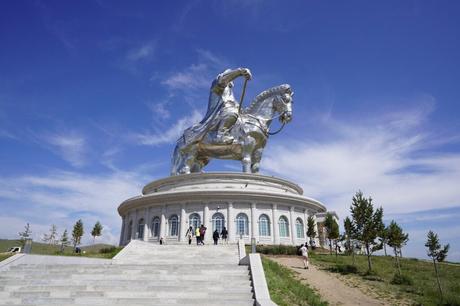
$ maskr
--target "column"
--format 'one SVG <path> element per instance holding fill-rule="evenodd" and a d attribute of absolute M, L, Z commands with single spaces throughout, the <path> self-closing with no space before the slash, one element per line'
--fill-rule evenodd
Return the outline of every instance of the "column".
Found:
<path fill-rule="evenodd" d="M 229 242 L 235 242 L 235 233 L 233 215 L 233 204 L 232 202 L 228 202 L 227 213 L 227 224 L 228 238 Z"/>
<path fill-rule="evenodd" d="M 251 238 L 255 238 L 257 243 L 258 237 L 257 227 L 256 208 L 256 203 L 251 203 Z"/>
<path fill-rule="evenodd" d="M 144 241 L 148 241 L 148 212 L 148 208 L 145 208 L 144 213 L 144 228 L 142 240 Z"/>
<path fill-rule="evenodd" d="M 166 212 L 165 205 L 163 205 L 161 211 L 160 229 L 160 238 L 161 238 L 165 239 L 166 231 L 166 221 L 165 214 Z"/>
<path fill-rule="evenodd" d="M 277 216 L 277 204 L 273 204 L 272 213 L 272 231 L 274 239 L 274 244 L 280 244 L 279 231 L 278 221 Z"/>
<path fill-rule="evenodd" d="M 126 216 L 123 216 L 122 219 L 122 224 L 120 236 L 119 246 L 122 246 L 124 244 L 125 230 L 126 224 L 125 226 L 126 220 Z"/>
<path fill-rule="evenodd" d="M 294 206 L 291 206 L 290 209 L 290 216 L 291 234 L 291 242 L 294 246 L 296 243 L 296 239 L 297 235 L 296 228 L 294 212 Z"/>
<path fill-rule="evenodd" d="M 207 228 L 205 236 L 205 242 L 210 241 L 211 241 L 210 237 L 212 237 L 212 229 L 209 225 L 209 207 L 208 203 L 204 203 L 203 218 L 203 225 Z"/>
<path fill-rule="evenodd" d="M 147 218 L 146 222 L 148 231 L 148 236 L 147 234 L 148 240 L 151 236 L 152 238 L 151 220 L 152 222 L 151 217 L 152 219 L 151 213 L 152 209 L 151 207 L 147 209 Z"/>
<path fill-rule="evenodd" d="M 133 224 L 132 235 L 131 239 L 134 240 L 137 238 L 138 230 L 138 217 L 137 210 L 135 210 L 133 221 Z"/>
<path fill-rule="evenodd" d="M 186 205 L 184 202 L 181 206 L 180 222 L 179 237 L 179 241 L 186 241 L 185 237 L 186 229 L 186 210 L 185 212 Z"/>

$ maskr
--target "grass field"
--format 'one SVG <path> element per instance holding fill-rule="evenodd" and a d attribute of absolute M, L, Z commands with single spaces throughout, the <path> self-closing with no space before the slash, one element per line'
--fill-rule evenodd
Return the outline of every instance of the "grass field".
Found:
<path fill-rule="evenodd" d="M 66 247 L 63 253 L 60 252 L 60 245 L 51 245 L 37 242 L 33 242 L 32 247 L 31 254 L 48 255 L 80 256 L 88 257 L 103 258 L 111 258 L 117 254 L 121 249 L 107 244 L 97 244 L 86 246 L 81 246 L 81 248 L 84 253 L 80 254 L 75 254 L 73 247 Z M 12 240 L 0 239 L 0 253 L 5 252 L 10 248 L 16 246 L 20 246 L 20 242 L 16 240 Z M 6 254 L 1 254 L 0 260 L 7 259 Z"/>
<path fill-rule="evenodd" d="M 365 282 L 383 294 L 394 294 L 409 298 L 416 304 L 421 305 L 440 305 L 440 300 L 433 265 L 431 262 L 417 259 L 410 259 L 402 258 L 401 263 L 402 274 L 413 284 L 396 285 L 392 283 L 396 270 L 394 258 L 389 256 L 373 256 L 372 259 L 374 274 L 370 275 L 367 274 L 367 256 L 356 256 L 356 272 L 352 266 L 352 256 L 339 255 L 336 262 L 335 255 L 321 254 L 316 254 L 312 253 L 310 257 L 313 264 L 320 266 L 330 271 L 343 274 L 347 274 L 351 277 L 355 277 Z M 444 263 L 439 265 L 441 283 L 444 293 L 444 299 L 442 305 L 460 305 L 460 265 L 448 263 Z"/>
<path fill-rule="evenodd" d="M 262 261 L 267 282 L 271 298 L 275 303 L 281 306 L 306 305 L 316 306 L 329 305 L 323 301 L 319 295 L 315 293 L 312 289 L 305 284 L 302 283 L 294 277 L 294 273 L 290 270 L 269 259 L 262 257 Z"/>

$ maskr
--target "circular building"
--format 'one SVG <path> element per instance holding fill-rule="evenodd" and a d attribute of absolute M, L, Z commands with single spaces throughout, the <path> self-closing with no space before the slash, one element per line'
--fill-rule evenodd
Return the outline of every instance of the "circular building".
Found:
<path fill-rule="evenodd" d="M 325 206 L 318 201 L 303 196 L 303 190 L 298 185 L 284 179 L 256 174 L 238 173 L 194 173 L 183 175 L 173 176 L 151 182 L 144 187 L 141 195 L 126 200 L 117 208 L 122 220 L 122 228 L 120 238 L 120 245 L 126 245 L 132 238 L 156 243 L 161 238 L 167 243 L 185 243 L 187 230 L 191 225 L 193 229 L 202 224 L 208 229 L 204 241 L 212 242 L 212 233 L 217 229 L 219 234 L 224 226 L 228 230 L 229 242 L 236 242 L 239 237 L 249 243 L 252 237 L 260 244 L 284 244 L 297 245 L 306 241 L 307 217 L 326 212 Z"/>

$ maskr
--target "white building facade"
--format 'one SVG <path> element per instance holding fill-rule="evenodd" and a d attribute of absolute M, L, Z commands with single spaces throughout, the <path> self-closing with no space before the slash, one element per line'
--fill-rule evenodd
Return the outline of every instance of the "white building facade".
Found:
<path fill-rule="evenodd" d="M 117 208 L 122 220 L 122 228 L 120 238 L 120 245 L 125 245 L 133 239 L 155 242 L 162 238 L 165 243 L 186 243 L 186 232 L 190 225 L 194 228 L 203 224 L 207 229 L 204 241 L 211 242 L 214 229 L 221 233 L 223 226 L 227 229 L 229 243 L 236 242 L 241 236 L 248 244 L 253 237 L 258 244 L 279 244 L 298 245 L 306 241 L 307 217 L 326 212 L 325 206 L 318 201 L 303 196 L 303 191 L 298 185 L 283 179 L 255 174 L 235 173 L 201 173 L 168 177 L 152 182 L 143 188 L 142 195 L 126 200 Z"/>

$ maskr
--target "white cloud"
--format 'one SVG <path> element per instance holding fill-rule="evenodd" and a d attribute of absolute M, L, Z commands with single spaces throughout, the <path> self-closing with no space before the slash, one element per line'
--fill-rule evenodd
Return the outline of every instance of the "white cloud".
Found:
<path fill-rule="evenodd" d="M 460 190 L 457 185 L 460 180 L 460 153 L 447 154 L 432 150 L 434 135 L 420 131 L 420 124 L 426 120 L 429 112 L 419 110 L 383 115 L 378 118 L 371 118 L 339 122 L 329 119 L 321 122 L 317 128 L 324 131 L 320 140 L 284 140 L 267 151 L 266 156 L 262 161 L 262 168 L 271 172 L 291 179 L 303 186 L 306 195 L 319 199 L 331 210 L 336 210 L 342 217 L 348 214 L 352 196 L 360 189 L 367 195 L 371 195 L 376 205 L 383 207 L 386 213 L 402 213 L 439 208 L 456 206 L 460 204 Z M 299 135 L 309 135 L 308 130 L 304 134 L 299 130 Z"/>
<path fill-rule="evenodd" d="M 150 132 L 142 134 L 134 134 L 129 137 L 137 143 L 143 145 L 153 145 L 153 146 L 170 143 L 174 143 L 182 134 L 184 130 L 194 124 L 195 124 L 201 120 L 202 116 L 200 113 L 195 110 L 190 116 L 186 116 L 178 120 L 168 129 L 164 131 Z"/>
<path fill-rule="evenodd" d="M 85 154 L 87 150 L 85 137 L 77 133 L 72 132 L 67 134 L 59 133 L 53 134 L 49 134 L 42 137 L 51 147 L 52 151 L 57 154 L 63 159 L 67 161 L 75 167 L 79 167 L 83 166 L 86 162 L 85 158 Z"/>
<path fill-rule="evenodd" d="M 49 230 L 51 224 L 56 224 L 61 233 L 65 227 L 70 233 L 76 220 L 81 218 L 85 225 L 85 243 L 91 242 L 90 231 L 95 222 L 99 220 L 105 228 L 100 242 L 118 243 L 118 236 L 121 222 L 117 212 L 118 205 L 129 197 L 139 195 L 142 185 L 149 179 L 141 174 L 119 171 L 114 171 L 105 175 L 88 175 L 72 172 L 55 171 L 44 175 L 31 175 L 19 177 L 6 177 L 0 178 L 0 197 L 2 208 L 0 215 L 0 238 L 17 238 L 17 233 L 23 230 L 24 225 L 29 222 L 34 233 L 34 239 L 38 239 Z"/>
<path fill-rule="evenodd" d="M 143 60 L 149 60 L 153 57 L 155 50 L 155 43 L 151 42 L 147 42 L 135 48 L 128 50 L 126 57 L 127 60 L 135 62 Z"/>
<path fill-rule="evenodd" d="M 224 70 L 228 64 L 226 60 L 222 59 L 208 51 L 209 50 L 197 49 L 198 57 L 198 62 L 189 66 L 183 70 L 172 73 L 166 80 L 162 81 L 162 84 L 173 90 L 198 90 L 209 89 L 211 80 L 215 77 L 216 72 L 220 72 Z"/>

